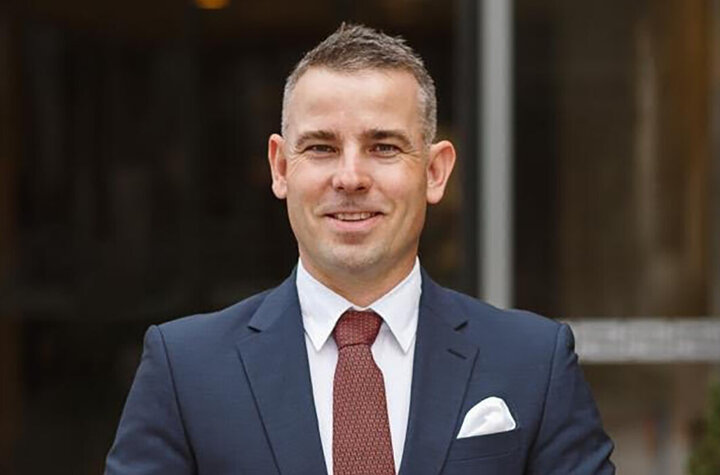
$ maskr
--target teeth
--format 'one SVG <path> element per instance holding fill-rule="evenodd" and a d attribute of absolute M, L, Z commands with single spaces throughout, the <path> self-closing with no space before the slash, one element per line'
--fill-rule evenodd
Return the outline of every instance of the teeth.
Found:
<path fill-rule="evenodd" d="M 367 212 L 359 212 L 355 213 L 337 213 L 333 215 L 337 219 L 345 221 L 355 221 L 364 220 L 369 218 L 373 216 L 373 213 Z"/>

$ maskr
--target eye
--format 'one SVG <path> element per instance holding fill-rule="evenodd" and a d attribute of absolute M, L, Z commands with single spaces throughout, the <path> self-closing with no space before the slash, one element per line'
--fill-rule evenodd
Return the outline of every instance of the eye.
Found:
<path fill-rule="evenodd" d="M 370 149 L 370 153 L 382 157 L 393 157 L 403 152 L 398 146 L 392 144 L 386 143 L 379 143 L 373 145 Z"/>
<path fill-rule="evenodd" d="M 326 144 L 311 144 L 303 149 L 303 153 L 309 154 L 313 156 L 326 156 L 331 155 L 335 153 L 335 149 L 333 146 Z"/>

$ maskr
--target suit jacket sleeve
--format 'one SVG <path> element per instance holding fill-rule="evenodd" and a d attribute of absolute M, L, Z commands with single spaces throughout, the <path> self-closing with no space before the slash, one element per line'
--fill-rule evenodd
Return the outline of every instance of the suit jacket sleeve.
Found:
<path fill-rule="evenodd" d="M 193 457 L 187 439 L 175 391 L 172 372 L 161 331 L 157 326 L 151 326 L 146 333 L 142 358 L 123 411 L 114 443 L 107 457 L 105 475 L 133 474 L 138 475 L 163 474 L 183 475 L 195 473 Z"/>
<path fill-rule="evenodd" d="M 538 435 L 530 454 L 527 472 L 534 474 L 615 474 L 615 469 L 609 458 L 613 448 L 613 444 L 602 428 L 599 414 L 589 388 L 584 378 L 574 350 L 574 338 L 569 327 L 563 323 L 558 331 L 543 415 Z"/>

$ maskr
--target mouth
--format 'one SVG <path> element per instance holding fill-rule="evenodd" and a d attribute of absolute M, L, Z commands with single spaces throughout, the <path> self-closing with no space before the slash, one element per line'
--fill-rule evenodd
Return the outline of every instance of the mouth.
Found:
<path fill-rule="evenodd" d="M 384 214 L 380 212 L 372 211 L 343 211 L 339 212 L 332 212 L 324 214 L 331 229 L 338 233 L 347 237 L 364 235 L 370 232 L 378 226 Z"/>
<path fill-rule="evenodd" d="M 327 216 L 333 219 L 345 222 L 358 222 L 367 220 L 372 218 L 381 214 L 382 213 L 376 212 L 367 212 L 347 212 L 329 213 Z"/>

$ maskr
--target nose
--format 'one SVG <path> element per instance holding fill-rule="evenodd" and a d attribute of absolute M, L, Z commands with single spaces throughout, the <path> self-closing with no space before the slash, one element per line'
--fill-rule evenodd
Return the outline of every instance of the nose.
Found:
<path fill-rule="evenodd" d="M 345 150 L 339 158 L 337 168 L 333 176 L 332 184 L 334 189 L 345 193 L 355 193 L 364 192 L 368 190 L 373 182 L 369 173 L 367 160 L 358 149 Z"/>

